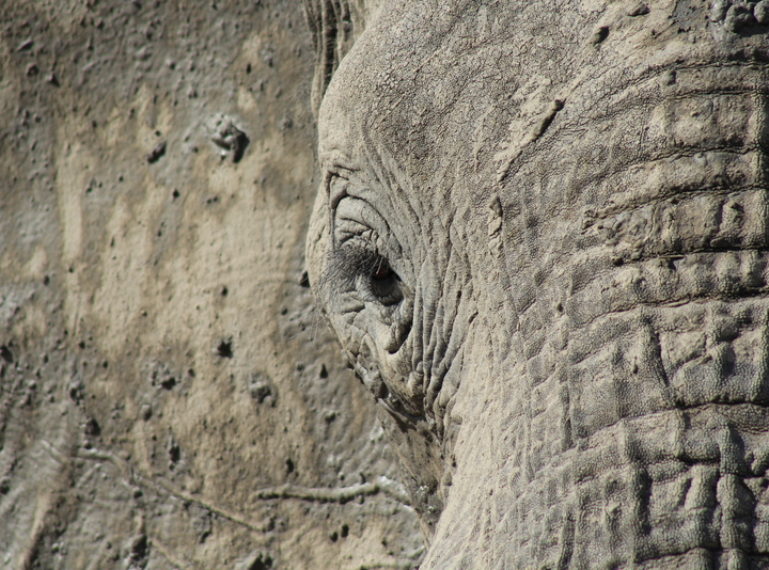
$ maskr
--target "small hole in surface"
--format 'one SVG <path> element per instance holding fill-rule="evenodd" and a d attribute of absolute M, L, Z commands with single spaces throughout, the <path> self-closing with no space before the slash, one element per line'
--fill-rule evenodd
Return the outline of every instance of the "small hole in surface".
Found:
<path fill-rule="evenodd" d="M 233 349 L 231 340 L 222 340 L 217 347 L 217 353 L 220 357 L 225 358 L 233 358 Z"/>

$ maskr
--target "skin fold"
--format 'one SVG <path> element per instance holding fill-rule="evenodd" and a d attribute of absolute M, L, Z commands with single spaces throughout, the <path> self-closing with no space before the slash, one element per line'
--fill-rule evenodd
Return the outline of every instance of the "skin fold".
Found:
<path fill-rule="evenodd" d="M 312 287 L 352 366 L 380 404 L 391 437 L 396 443 L 430 549 L 422 568 L 769 567 L 769 352 L 767 151 L 769 8 L 762 2 L 396 1 L 381 5 L 319 3 L 308 11 L 323 49 L 316 81 L 321 179 L 306 248 Z M 341 9 L 319 16 L 331 4 Z"/>

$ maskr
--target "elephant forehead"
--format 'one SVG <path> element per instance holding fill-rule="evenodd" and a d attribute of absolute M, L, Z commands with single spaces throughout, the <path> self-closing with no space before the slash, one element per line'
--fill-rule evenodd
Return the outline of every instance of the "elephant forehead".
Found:
<path fill-rule="evenodd" d="M 541 3 L 451 2 L 406 2 L 388 7 L 363 35 L 335 74 L 321 108 L 320 127 L 321 152 L 343 149 L 352 154 L 370 144 L 385 146 L 389 153 L 419 162 L 418 172 L 430 172 L 429 161 L 441 157 L 477 154 L 479 144 L 494 139 L 495 130 L 508 125 L 510 111 L 521 103 L 506 98 L 524 86 L 530 93 L 552 84 L 570 68 L 565 62 L 573 56 L 576 12 L 566 17 L 549 3 L 546 11 Z M 446 168 L 436 161 L 434 168 Z"/>
<path fill-rule="evenodd" d="M 690 0 L 662 0 L 639 9 L 638 1 L 605 2 L 581 0 L 510 2 L 469 0 L 421 1 L 395 1 L 381 8 L 339 68 L 330 85 L 321 110 L 320 131 L 321 151 L 343 148 L 351 154 L 372 144 L 385 146 L 393 156 L 406 156 L 420 173 L 446 168 L 445 158 L 472 156 L 476 168 L 496 152 L 502 139 L 526 139 L 551 111 L 550 104 L 556 99 L 599 101 L 620 80 L 642 75 L 644 70 L 678 61 L 698 62 L 724 58 L 724 53 L 765 46 L 764 27 L 740 29 L 706 2 Z M 459 160 L 464 170 L 467 161 Z"/>
<path fill-rule="evenodd" d="M 382 9 L 343 61 L 332 80 L 322 105 L 319 127 L 321 157 L 339 152 L 364 165 L 370 153 L 391 155 L 410 179 L 445 189 L 447 180 L 465 179 L 471 169 L 483 180 L 494 180 L 500 151 L 523 141 L 540 127 L 555 101 L 571 97 L 577 89 L 581 100 L 601 99 L 601 92 L 612 88 L 607 76 L 634 75 L 655 61 L 653 56 L 676 57 L 668 47 L 671 42 L 682 44 L 674 18 L 675 2 L 658 2 L 649 15 L 633 16 L 633 2 L 595 3 L 568 1 L 531 2 L 455 1 L 434 2 L 395 2 Z M 648 31 L 656 27 L 653 38 Z"/>

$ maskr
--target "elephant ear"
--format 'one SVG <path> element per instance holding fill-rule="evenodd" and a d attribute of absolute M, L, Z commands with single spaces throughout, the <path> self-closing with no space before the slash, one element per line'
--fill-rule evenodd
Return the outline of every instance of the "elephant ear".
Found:
<path fill-rule="evenodd" d="M 303 0 L 307 22 L 313 35 L 315 54 L 315 67 L 311 98 L 312 109 L 316 116 L 323 96 L 340 61 L 351 48 L 357 38 L 364 29 L 367 16 L 371 12 L 376 1 L 366 0 Z"/>

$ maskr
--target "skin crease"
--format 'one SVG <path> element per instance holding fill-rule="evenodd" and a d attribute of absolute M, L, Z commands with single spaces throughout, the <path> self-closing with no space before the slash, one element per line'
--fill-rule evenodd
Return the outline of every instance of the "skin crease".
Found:
<path fill-rule="evenodd" d="M 313 289 L 356 372 L 383 406 L 430 546 L 422 568 L 769 567 L 769 328 L 766 176 L 768 43 L 761 7 L 691 1 L 663 2 L 396 2 L 367 14 L 365 30 L 342 61 L 324 95 L 319 116 L 319 156 L 323 180 L 314 209 L 307 251 Z M 385 260 L 387 286 L 373 295 Z"/>

